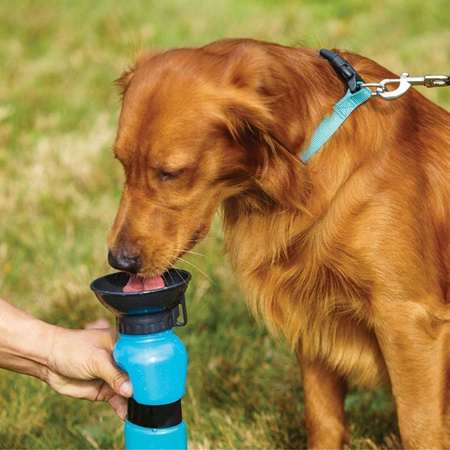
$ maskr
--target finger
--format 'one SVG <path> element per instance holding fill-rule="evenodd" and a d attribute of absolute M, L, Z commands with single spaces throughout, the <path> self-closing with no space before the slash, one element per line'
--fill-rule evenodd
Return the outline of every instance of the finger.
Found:
<path fill-rule="evenodd" d="M 75 380 L 58 375 L 52 374 L 47 381 L 47 383 L 52 389 L 61 394 L 76 398 L 82 398 L 93 401 L 97 400 L 102 389 L 105 384 L 104 381 L 99 379 L 86 381 L 82 380 Z M 100 400 L 107 400 L 107 391 Z M 110 388 L 110 392 L 109 396 L 115 395 L 114 391 Z"/>
<path fill-rule="evenodd" d="M 46 381 L 50 387 L 60 394 L 66 395 L 75 398 L 81 398 L 93 401 L 104 401 L 109 403 L 119 417 L 124 421 L 127 413 L 127 399 L 115 393 L 113 389 L 102 379 L 88 380 L 90 381 L 72 379 L 50 372 Z"/>
<path fill-rule="evenodd" d="M 115 394 L 107 400 L 107 401 L 113 409 L 118 417 L 120 418 L 124 421 L 126 420 L 127 412 L 127 399 L 121 396 Z"/>
<path fill-rule="evenodd" d="M 104 318 L 100 318 L 92 322 L 90 322 L 85 324 L 84 329 L 108 329 L 110 328 L 110 324 L 108 320 Z"/>
<path fill-rule="evenodd" d="M 96 400 L 99 401 L 104 401 L 110 404 L 113 409 L 118 416 L 123 420 L 125 420 L 127 412 L 127 399 L 115 393 L 110 386 L 105 383 L 103 383 L 97 395 Z"/>

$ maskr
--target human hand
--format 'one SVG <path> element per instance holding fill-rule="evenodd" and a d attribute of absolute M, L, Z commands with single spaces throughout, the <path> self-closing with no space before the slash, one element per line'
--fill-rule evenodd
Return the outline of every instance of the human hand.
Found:
<path fill-rule="evenodd" d="M 123 420 L 127 412 L 127 398 L 132 396 L 132 388 L 127 374 L 118 369 L 112 357 L 112 350 L 118 334 L 110 328 L 102 329 L 71 330 L 52 325 L 40 320 L 0 298 L 0 367 L 36 377 L 44 381 L 52 388 L 59 393 L 74 397 L 108 402 Z"/>
<path fill-rule="evenodd" d="M 82 398 L 94 401 L 106 401 L 111 405 L 118 416 L 124 420 L 127 412 L 127 398 L 132 396 L 132 388 L 127 374 L 118 369 L 112 357 L 112 350 L 118 334 L 112 329 L 97 329 L 71 330 L 54 326 L 53 335 L 46 358 L 45 369 L 40 377 L 56 392 L 76 398 Z"/>

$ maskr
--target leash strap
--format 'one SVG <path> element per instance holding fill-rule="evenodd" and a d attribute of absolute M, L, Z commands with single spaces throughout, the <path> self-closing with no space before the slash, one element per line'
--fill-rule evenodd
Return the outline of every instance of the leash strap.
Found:
<path fill-rule="evenodd" d="M 300 157 L 303 163 L 304 163 L 320 149 L 333 135 L 343 123 L 352 113 L 356 108 L 368 100 L 372 96 L 372 92 L 368 87 L 364 87 L 353 93 L 349 89 L 346 94 L 333 108 L 334 112 L 322 121 L 316 130 L 311 140 L 310 146 L 303 151 Z"/>
<path fill-rule="evenodd" d="M 427 87 L 446 86 L 450 86 L 450 76 L 434 75 L 428 75 L 420 77 L 409 77 L 408 73 L 403 73 L 400 79 L 387 79 L 383 80 L 378 83 L 365 83 L 358 73 L 346 60 L 335 53 L 326 49 L 322 49 L 319 54 L 329 62 L 336 73 L 347 83 L 348 89 L 347 93 L 333 108 L 334 112 L 328 116 L 320 123 L 311 140 L 309 147 L 303 150 L 300 156 L 301 161 L 304 163 L 320 149 L 334 134 L 338 129 L 356 108 L 368 100 L 371 96 L 375 95 L 388 100 L 399 98 L 413 85 L 423 85 Z M 385 86 L 392 83 L 400 84 L 395 91 L 387 91 Z M 376 88 L 375 92 L 371 91 L 370 87 Z"/>

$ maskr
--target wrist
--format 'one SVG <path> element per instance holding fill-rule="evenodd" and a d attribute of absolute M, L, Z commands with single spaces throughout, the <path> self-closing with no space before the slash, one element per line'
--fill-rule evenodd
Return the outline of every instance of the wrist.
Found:
<path fill-rule="evenodd" d="M 46 323 L 0 299 L 0 306 L 2 313 L 0 316 L 0 367 L 22 373 L 38 377 L 42 379 L 48 363 L 48 359 L 51 349 L 55 327 Z"/>
<path fill-rule="evenodd" d="M 29 336 L 23 341 L 23 352 L 27 352 L 28 358 L 38 364 L 45 367 L 49 367 L 51 356 L 57 340 L 57 335 L 58 327 L 35 318 L 34 319 L 33 323 L 30 322 Z"/>

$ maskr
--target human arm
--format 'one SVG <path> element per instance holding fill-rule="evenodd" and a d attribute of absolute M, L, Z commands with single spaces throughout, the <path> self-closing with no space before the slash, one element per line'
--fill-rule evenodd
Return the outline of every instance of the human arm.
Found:
<path fill-rule="evenodd" d="M 6 369 L 36 377 L 45 382 L 58 393 L 74 397 L 108 402 L 123 420 L 126 414 L 126 397 L 132 396 L 132 389 L 127 375 L 118 369 L 112 358 L 112 351 L 116 338 L 116 332 L 111 329 L 70 330 L 46 323 L 0 298 L 0 367 Z"/>

